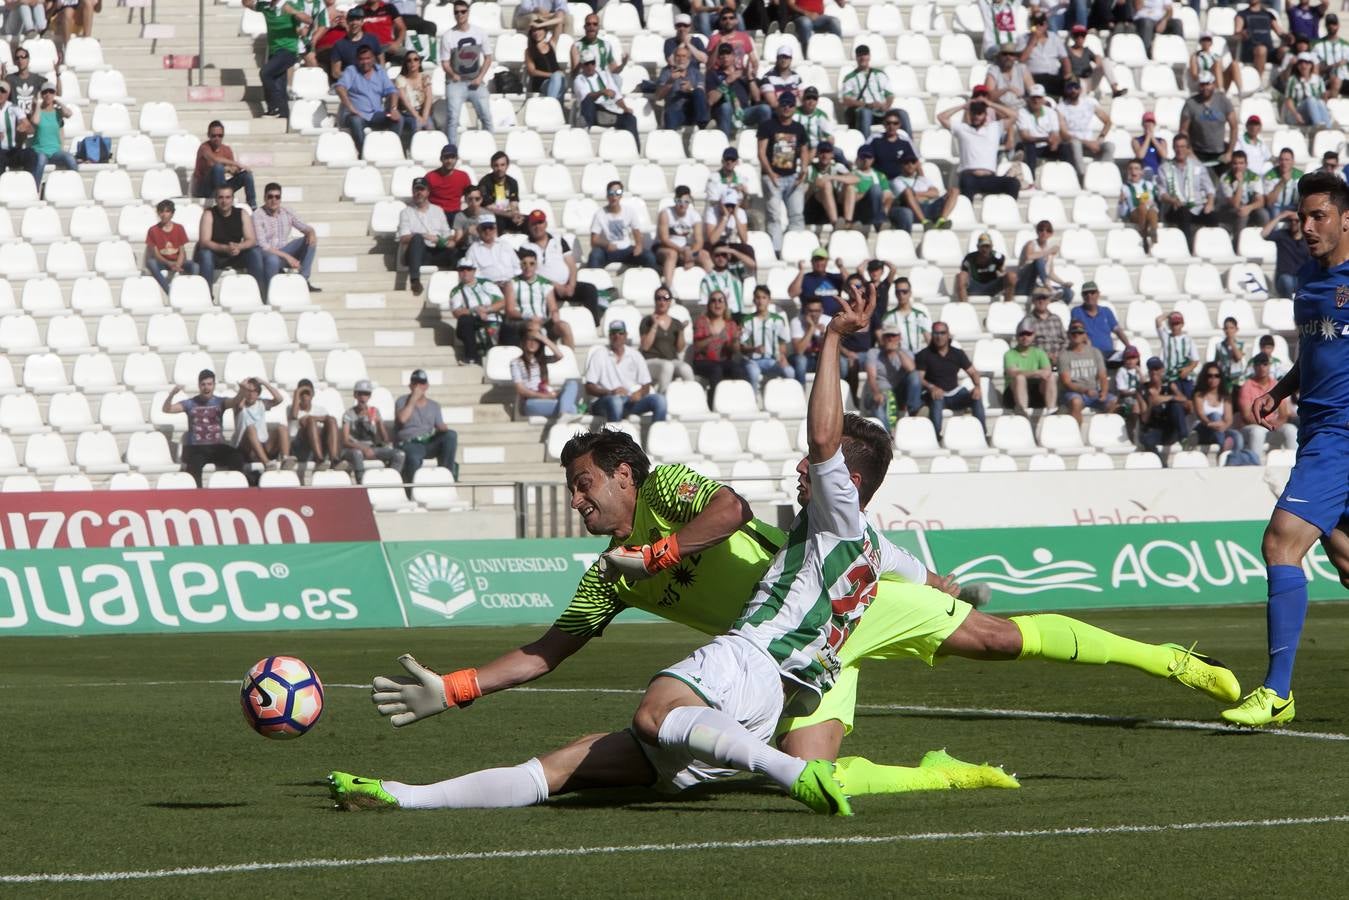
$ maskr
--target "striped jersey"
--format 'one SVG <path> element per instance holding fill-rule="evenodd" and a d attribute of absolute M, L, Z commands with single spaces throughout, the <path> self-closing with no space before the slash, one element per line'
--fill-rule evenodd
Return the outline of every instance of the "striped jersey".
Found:
<path fill-rule="evenodd" d="M 863 70 L 857 69 L 844 76 L 839 96 L 857 99 L 867 103 L 882 101 L 893 96 L 886 74 L 882 71 L 874 69 Z"/>
<path fill-rule="evenodd" d="M 714 269 L 706 274 L 701 281 L 699 291 L 700 301 L 705 307 L 712 292 L 721 291 L 727 299 L 727 311 L 734 316 L 746 314 L 743 295 L 743 281 L 729 270 L 719 271 Z"/>
<path fill-rule="evenodd" d="M 696 553 L 685 555 L 679 564 L 652 577 L 629 583 L 625 578 L 611 584 L 600 575 L 597 564 L 590 567 L 583 576 L 569 605 L 555 622 L 554 628 L 583 639 L 598 636 L 613 618 L 629 607 L 641 609 L 710 635 L 722 635 L 736 622 L 768 565 L 786 539 L 781 531 L 754 518 L 724 541 Z M 705 508 L 722 485 L 681 465 L 663 465 L 652 470 L 638 491 L 631 532 L 626 541 L 612 539 L 607 550 L 626 544 L 650 543 L 677 532 Z"/>
<path fill-rule="evenodd" d="M 905 312 L 895 308 L 882 319 L 882 328 L 889 326 L 898 326 L 901 334 L 901 348 L 914 355 L 928 345 L 931 333 L 931 318 L 926 310 L 918 307 L 912 307 Z"/>
<path fill-rule="evenodd" d="M 1323 98 L 1326 92 L 1326 86 L 1320 75 L 1313 73 L 1306 79 L 1294 77 L 1289 79 L 1285 88 L 1286 97 L 1296 106 L 1306 100 Z"/>
<path fill-rule="evenodd" d="M 745 320 L 742 324 L 741 344 L 747 355 L 755 359 L 773 359 L 777 357 L 779 348 L 790 340 L 789 328 L 786 321 L 781 315 L 770 311 L 766 317 L 761 318 L 756 315 Z M 754 352 L 754 348 L 763 348 L 758 353 Z"/>
<path fill-rule="evenodd" d="M 801 125 L 806 131 L 808 147 L 813 148 L 823 139 L 833 134 L 834 124 L 824 112 L 817 108 L 810 114 L 799 108 L 792 120 Z"/>
<path fill-rule="evenodd" d="M 522 278 L 517 278 L 512 282 L 518 307 L 522 316 L 526 319 L 547 319 L 549 315 L 547 299 L 552 289 L 552 282 L 538 275 L 531 281 L 527 282 Z"/>
<path fill-rule="evenodd" d="M 1145 177 L 1136 183 L 1127 181 L 1123 183 L 1119 203 L 1119 210 L 1122 217 L 1131 213 L 1140 207 L 1153 201 L 1155 192 L 1155 185 Z"/>
<path fill-rule="evenodd" d="M 1244 173 L 1240 184 L 1236 180 L 1234 175 L 1231 171 L 1219 177 L 1219 185 L 1220 191 L 1224 197 L 1237 197 L 1237 202 L 1243 205 L 1248 205 L 1258 198 L 1263 197 L 1263 193 L 1261 189 L 1261 178 L 1248 169 Z"/>
<path fill-rule="evenodd" d="M 836 653 L 877 592 L 877 580 L 884 572 L 915 573 L 914 558 L 893 545 L 867 524 L 840 448 L 830 459 L 810 466 L 811 499 L 806 509 L 796 516 L 784 547 L 777 553 L 731 633 L 749 641 L 775 659 L 788 690 L 783 715 L 809 715 L 832 685 L 841 667 Z"/>
<path fill-rule="evenodd" d="M 1168 381 L 1178 379 L 1180 370 L 1191 362 L 1199 359 L 1194 341 L 1188 334 L 1172 335 L 1167 324 L 1158 327 L 1158 335 L 1160 343 L 1160 356 L 1165 365 L 1165 377 Z"/>
<path fill-rule="evenodd" d="M 1280 209 L 1294 209 L 1299 205 L 1298 182 L 1304 173 L 1294 167 L 1280 189 L 1279 184 L 1281 177 L 1277 166 L 1268 171 L 1264 177 L 1262 189 L 1266 195 L 1278 191 L 1274 204 Z"/>
<path fill-rule="evenodd" d="M 1327 37 L 1315 43 L 1311 49 L 1312 53 L 1322 65 L 1326 66 L 1331 75 L 1338 74 L 1342 76 L 1349 65 L 1349 41 L 1339 38 L 1331 38 Z"/>
<path fill-rule="evenodd" d="M 489 306 L 502 301 L 504 297 L 500 289 L 495 283 L 486 281 L 477 281 L 471 285 L 460 283 L 451 292 L 449 302 L 451 311 L 462 307 L 472 311 L 480 307 Z M 500 312 L 492 312 L 487 317 L 487 321 L 500 323 L 501 317 Z"/>

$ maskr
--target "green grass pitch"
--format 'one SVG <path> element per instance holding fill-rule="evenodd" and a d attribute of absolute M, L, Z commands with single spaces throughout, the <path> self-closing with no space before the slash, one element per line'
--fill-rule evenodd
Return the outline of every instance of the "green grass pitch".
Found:
<path fill-rule="evenodd" d="M 622 728 L 635 706 L 638 692 L 653 671 L 682 657 L 701 638 L 677 626 L 618 625 L 536 686 L 549 692 L 512 691 L 397 732 L 375 713 L 366 690 L 343 687 L 395 669 L 395 656 L 411 649 L 427 665 L 449 668 L 480 663 L 537 635 L 536 628 L 0 640 L 0 754 L 6 785 L 0 804 L 0 897 L 298 897 L 775 896 L 822 892 L 844 896 L 1133 897 L 1174 895 L 1344 897 L 1344 849 L 1349 840 L 1349 739 L 1349 603 L 1313 606 L 1297 666 L 1298 717 L 1289 734 L 1255 734 L 1185 724 L 1217 721 L 1218 707 L 1200 694 L 1123 668 L 950 660 L 932 670 L 911 661 L 872 663 L 863 670 L 860 718 L 844 752 L 908 765 L 936 746 L 968 760 L 1001 762 L 1022 777 L 1022 789 L 859 798 L 851 821 L 812 816 L 765 782 L 742 778 L 674 799 L 647 791 L 570 796 L 531 810 L 343 813 L 333 811 L 321 778 L 332 768 L 411 781 L 435 780 L 493 765 L 514 764 L 584 733 Z M 1265 670 L 1263 608 L 1097 611 L 1083 619 L 1147 641 L 1200 639 L 1200 648 L 1226 660 L 1252 688 Z M 237 702 L 237 681 L 256 658 L 277 653 L 296 654 L 313 665 L 329 686 L 323 719 L 311 734 L 292 742 L 268 742 L 245 727 Z M 154 877 L 104 882 L 14 882 L 13 875 L 147 871 Z M 378 857 L 431 856 L 373 863 Z"/>

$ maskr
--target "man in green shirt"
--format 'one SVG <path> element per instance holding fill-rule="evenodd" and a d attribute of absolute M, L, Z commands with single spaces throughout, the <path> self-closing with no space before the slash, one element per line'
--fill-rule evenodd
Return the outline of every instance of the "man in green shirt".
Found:
<path fill-rule="evenodd" d="M 289 119 L 287 75 L 290 69 L 299 61 L 300 49 L 299 24 L 312 25 L 313 19 L 302 3 L 270 0 L 244 0 L 244 6 L 258 12 L 265 18 L 267 29 L 267 59 L 259 71 L 267 104 L 263 116 Z"/>
<path fill-rule="evenodd" d="M 1029 417 L 1031 408 L 1057 410 L 1057 388 L 1052 365 L 1045 351 L 1034 344 L 1035 330 L 1024 326 L 1018 329 L 1015 346 L 1004 354 L 1004 372 L 1006 385 L 1003 399 L 1004 407 L 1014 406 L 1018 414 Z"/>

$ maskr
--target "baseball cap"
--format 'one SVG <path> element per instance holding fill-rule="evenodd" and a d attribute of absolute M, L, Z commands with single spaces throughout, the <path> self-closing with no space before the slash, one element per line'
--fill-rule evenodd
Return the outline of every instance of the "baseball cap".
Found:
<path fill-rule="evenodd" d="M 440 150 L 440 156 L 442 159 L 446 157 L 458 157 L 458 151 L 457 144 L 453 143 L 448 143 Z"/>
<path fill-rule="evenodd" d="M 608 334 L 622 333 L 626 335 L 627 331 L 626 323 L 621 319 L 613 319 L 608 326 Z"/>
<path fill-rule="evenodd" d="M 1124 349 L 1123 356 L 1125 358 L 1139 358 L 1141 355 L 1139 350 L 1136 346 L 1130 345 Z"/>
<path fill-rule="evenodd" d="M 902 334 L 902 330 L 898 324 L 887 324 L 882 327 L 881 332 L 882 335 L 895 335 L 897 336 Z"/>
<path fill-rule="evenodd" d="M 806 87 L 802 94 L 802 99 L 819 99 L 819 92 L 818 88 L 811 86 L 813 87 Z"/>
<path fill-rule="evenodd" d="M 57 88 L 54 82 L 48 81 L 41 86 L 40 93 L 55 92 Z"/>
<path fill-rule="evenodd" d="M 356 7 L 347 11 L 345 15 L 348 21 L 362 19 L 366 16 L 360 7 Z"/>
<path fill-rule="evenodd" d="M 1024 328 L 1019 328 L 1017 332 L 1017 336 L 1024 335 L 1035 335 L 1035 329 L 1028 327 Z"/>
<path fill-rule="evenodd" d="M 1337 14 L 1332 13 L 1325 16 L 1324 21 L 1326 25 L 1334 24 L 1338 24 L 1339 20 Z"/>
<path fill-rule="evenodd" d="M 990 235 L 986 232 L 979 234 L 977 241 L 977 246 L 992 246 L 992 241 Z"/>
<path fill-rule="evenodd" d="M 918 157 L 911 153 L 905 152 L 898 160 L 899 164 L 903 165 L 904 164 L 913 163 L 918 161 Z"/>
<path fill-rule="evenodd" d="M 674 24 L 678 25 L 682 24 L 691 26 L 692 22 L 691 16 L 682 12 L 674 17 Z"/>
<path fill-rule="evenodd" d="M 1085 334 L 1086 332 L 1085 326 L 1079 321 L 1074 321 L 1066 331 L 1070 334 Z"/>
<path fill-rule="evenodd" d="M 1063 84 L 1063 90 L 1066 92 L 1070 90 L 1080 91 L 1081 85 L 1078 79 L 1074 78 L 1067 78 Z"/>
<path fill-rule="evenodd" d="M 1168 317 L 1168 322 L 1173 324 L 1176 323 L 1184 323 L 1184 318 L 1183 314 L 1177 311 L 1173 311 Z"/>
<path fill-rule="evenodd" d="M 1093 292 L 1099 292 L 1099 289 L 1097 285 L 1094 281 L 1087 281 L 1082 285 L 1081 290 L 1082 293 Z"/>
<path fill-rule="evenodd" d="M 598 62 L 597 55 L 594 51 L 588 50 L 580 54 L 580 60 L 582 64 Z"/>
<path fill-rule="evenodd" d="M 543 210 L 535 209 L 528 215 L 528 222 L 532 223 L 547 222 L 547 215 Z"/>
<path fill-rule="evenodd" d="M 1250 115 L 1246 121 L 1246 124 L 1254 124 L 1261 125 L 1262 121 L 1259 115 Z"/>
<path fill-rule="evenodd" d="M 420 368 L 412 371 L 409 377 L 410 383 L 429 383 L 429 379 L 425 370 Z"/>
<path fill-rule="evenodd" d="M 834 149 L 832 143 L 825 141 L 820 141 L 816 148 L 816 154 L 827 152 L 833 153 Z"/>
<path fill-rule="evenodd" d="M 1210 84 L 1215 82 L 1215 77 L 1212 72 L 1204 71 L 1199 74 L 1197 81 L 1200 84 Z"/>
<path fill-rule="evenodd" d="M 1071 27 L 1070 32 L 1072 34 L 1086 34 L 1088 30 L 1086 26 L 1081 24 L 1076 24 Z"/>
<path fill-rule="evenodd" d="M 484 226 L 488 226 L 494 228 L 497 226 L 497 220 L 495 214 L 491 213 L 484 213 L 479 216 L 477 220 L 477 224 L 480 228 Z"/>
<path fill-rule="evenodd" d="M 458 262 L 456 266 L 457 269 L 472 269 L 476 270 L 476 264 L 472 259 L 467 256 L 463 256 Z"/>
<path fill-rule="evenodd" d="M 353 393 L 357 394 L 364 393 L 369 394 L 373 392 L 373 388 L 372 384 L 369 380 L 363 379 L 357 381 L 353 388 Z"/>
<path fill-rule="evenodd" d="M 1298 63 L 1307 62 L 1315 64 L 1316 58 L 1312 53 L 1308 52 L 1298 53 L 1296 59 Z"/>
<path fill-rule="evenodd" d="M 778 97 L 779 106 L 796 106 L 797 102 L 795 94 L 790 91 L 783 91 Z"/>
<path fill-rule="evenodd" d="M 411 186 L 413 189 L 424 188 L 429 188 L 429 182 L 424 177 L 418 177 L 413 179 Z"/>
<path fill-rule="evenodd" d="M 1153 356 L 1148 359 L 1146 365 L 1147 369 L 1152 370 L 1159 370 L 1165 368 L 1164 362 L 1158 357 Z"/>
<path fill-rule="evenodd" d="M 868 45 L 858 45 L 854 52 L 856 58 L 864 55 L 869 56 L 871 52 Z"/>
<path fill-rule="evenodd" d="M 1268 354 L 1262 352 L 1256 354 L 1251 361 L 1252 365 L 1268 365 L 1272 362 Z"/>
<path fill-rule="evenodd" d="M 974 87 L 972 91 L 972 97 L 986 97 L 988 94 L 988 90 L 987 86 L 983 84 L 979 84 Z"/>
<path fill-rule="evenodd" d="M 811 260 L 821 258 L 828 259 L 829 255 L 828 250 L 822 247 L 817 247 L 811 254 Z"/>
<path fill-rule="evenodd" d="M 1029 97 L 1040 97 L 1042 98 L 1046 96 L 1046 90 L 1042 84 L 1034 84 L 1029 92 Z"/>
<path fill-rule="evenodd" d="M 1154 113 L 1149 111 L 1144 113 L 1142 117 L 1142 122 L 1156 122 L 1156 117 Z"/>
<path fill-rule="evenodd" d="M 857 150 L 857 158 L 860 159 L 866 158 L 870 159 L 874 159 L 875 155 L 874 150 L 868 146 L 863 146 Z"/>
<path fill-rule="evenodd" d="M 722 159 L 725 160 L 739 160 L 739 156 L 737 148 L 733 147 L 728 147 L 723 150 Z"/>
<path fill-rule="evenodd" d="M 783 44 L 778 49 L 776 53 L 776 57 L 786 57 L 790 58 L 794 57 L 794 50 L 790 44 Z"/>
<path fill-rule="evenodd" d="M 1202 41 L 1207 40 L 1213 40 L 1214 37 L 1212 33 L 1208 31 L 1203 31 L 1199 36 L 1198 40 L 1202 42 Z"/>
<path fill-rule="evenodd" d="M 1051 296 L 1049 290 L 1043 287 L 1037 287 L 1032 291 L 1031 298 L 1033 300 L 1048 300 Z"/>

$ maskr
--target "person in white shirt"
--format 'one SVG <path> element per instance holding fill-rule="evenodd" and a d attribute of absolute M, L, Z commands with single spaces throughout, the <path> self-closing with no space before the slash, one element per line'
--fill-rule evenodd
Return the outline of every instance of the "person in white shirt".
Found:
<path fill-rule="evenodd" d="M 500 289 L 507 304 L 513 302 L 514 292 L 512 282 L 522 272 L 517 252 L 507 243 L 499 239 L 497 218 L 493 213 L 483 213 L 478 220 L 479 240 L 470 246 L 464 258 L 473 264 L 479 278 L 496 284 Z"/>
<path fill-rule="evenodd" d="M 238 447 L 246 460 L 262 464 L 266 470 L 273 471 L 280 468 L 293 469 L 297 461 L 290 454 L 290 434 L 285 427 L 267 423 L 266 412 L 283 403 L 283 398 L 270 383 L 258 378 L 247 378 L 240 385 L 241 400 L 235 411 L 235 433 L 233 444 Z M 268 399 L 261 399 L 261 392 L 266 389 Z"/>
<path fill-rule="evenodd" d="M 607 348 L 594 350 L 589 356 L 584 374 L 585 390 L 595 411 L 604 415 L 608 422 L 618 421 L 629 415 L 643 415 L 650 412 L 653 421 L 664 421 L 666 417 L 666 401 L 662 395 L 653 391 L 651 375 L 645 360 L 641 354 L 627 347 L 627 326 L 621 319 L 616 319 L 609 324 Z"/>
<path fill-rule="evenodd" d="M 581 67 L 573 82 L 573 96 L 579 105 L 580 115 L 587 127 L 599 126 L 626 130 L 632 135 L 637 146 L 641 146 L 635 115 L 623 99 L 621 84 L 613 73 L 598 66 L 598 57 L 594 51 L 588 49 L 580 58 Z"/>
<path fill-rule="evenodd" d="M 1022 186 L 1018 178 L 996 175 L 998 153 L 1000 149 L 1010 152 L 1015 139 L 1014 116 L 1009 108 L 988 100 L 969 100 L 938 114 L 939 124 L 950 131 L 956 140 L 959 152 L 959 168 L 958 187 L 961 194 L 971 198 L 986 194 L 1006 194 L 1016 199 Z M 961 122 L 953 122 L 952 118 L 958 112 L 962 114 Z"/>
<path fill-rule="evenodd" d="M 1058 105 L 1058 112 L 1061 123 L 1060 139 L 1070 155 L 1079 175 L 1085 174 L 1085 157 L 1100 159 L 1110 159 L 1113 152 L 1113 145 L 1102 138 L 1111 131 L 1112 124 L 1109 116 L 1094 98 L 1082 96 L 1080 81 L 1069 79 L 1064 85 L 1063 101 Z"/>
<path fill-rule="evenodd" d="M 454 235 L 441 208 L 429 203 L 429 185 L 425 178 L 415 178 L 412 184 L 413 199 L 400 213 L 397 235 L 409 273 L 409 288 L 414 296 L 419 296 L 423 289 L 420 277 L 422 264 L 427 261 L 438 266 L 451 264 L 454 251 Z"/>
<path fill-rule="evenodd" d="M 456 0 L 453 7 L 455 23 L 453 28 L 440 36 L 439 58 L 446 75 L 445 95 L 447 111 L 446 134 L 449 143 L 457 143 L 459 117 L 465 102 L 472 102 L 482 129 L 491 133 L 493 128 L 490 110 L 490 95 L 485 81 L 492 67 L 493 60 L 487 35 L 482 29 L 469 24 L 468 13 L 469 7 L 466 0 Z"/>
<path fill-rule="evenodd" d="M 1063 154 L 1061 148 L 1061 123 L 1058 113 L 1046 100 L 1046 90 L 1043 85 L 1037 84 L 1031 89 L 1026 107 L 1018 112 L 1016 120 L 1017 139 L 1026 164 L 1034 175 L 1040 158 L 1061 159 Z"/>
<path fill-rule="evenodd" d="M 485 350 L 492 345 L 495 334 L 501 326 L 506 303 L 501 289 L 492 281 L 478 280 L 475 264 L 466 256 L 458 262 L 459 284 L 452 289 L 449 302 L 451 315 L 456 319 L 456 334 L 464 348 L 460 363 L 481 364 Z"/>
<path fill-rule="evenodd" d="M 643 231 L 644 221 L 635 206 L 623 203 L 624 191 L 621 181 L 611 181 L 606 187 L 607 205 L 596 212 L 591 225 L 591 249 L 587 263 L 588 268 L 603 268 L 612 263 L 657 268 L 657 262 Z"/>
<path fill-rule="evenodd" d="M 548 216 L 543 210 L 535 209 L 527 216 L 526 225 L 528 240 L 521 248 L 534 250 L 538 260 L 538 274 L 551 282 L 558 301 L 583 306 L 591 312 L 596 325 L 600 324 L 603 314 L 597 289 L 591 283 L 578 281 L 576 259 L 571 243 L 560 235 L 553 235 L 548 232 Z"/>
<path fill-rule="evenodd" d="M 1061 36 L 1049 27 L 1048 15 L 1044 10 L 1030 14 L 1030 31 L 1024 48 L 1020 56 L 1021 62 L 1026 65 L 1035 83 L 1041 85 L 1051 94 L 1056 96 L 1061 94 L 1065 79 L 1071 72 L 1066 44 Z"/>
<path fill-rule="evenodd" d="M 681 184 L 675 188 L 674 203 L 660 212 L 658 217 L 655 253 L 660 263 L 663 284 L 671 284 L 676 266 L 689 269 L 695 266 L 709 268 L 711 261 L 704 249 L 705 244 L 703 223 L 692 203 L 691 189 Z"/>

